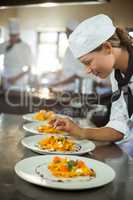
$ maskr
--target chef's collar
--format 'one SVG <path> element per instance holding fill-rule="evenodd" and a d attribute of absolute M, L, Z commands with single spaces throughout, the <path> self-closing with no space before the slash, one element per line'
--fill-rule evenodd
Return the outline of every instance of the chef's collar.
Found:
<path fill-rule="evenodd" d="M 119 69 L 115 70 L 115 79 L 117 80 L 118 86 L 118 90 L 113 93 L 112 98 L 112 102 L 118 100 L 121 95 L 121 93 L 122 87 L 127 86 L 130 81 L 131 78 L 133 74 L 133 46 L 128 46 L 127 49 L 129 53 L 128 67 L 124 77 L 122 75 Z"/>

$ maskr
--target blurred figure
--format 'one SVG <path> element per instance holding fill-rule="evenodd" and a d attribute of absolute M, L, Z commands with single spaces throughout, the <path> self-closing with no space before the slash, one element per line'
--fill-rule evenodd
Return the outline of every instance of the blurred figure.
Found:
<path fill-rule="evenodd" d="M 21 40 L 20 35 L 20 29 L 18 21 L 16 18 L 11 18 L 8 23 L 9 39 L 10 40 L 3 42 L 5 43 L 0 44 L 0 55 L 3 54 L 4 56 L 4 61 L 3 78 L 2 76 L 3 82 L 3 89 L 16 89 L 14 88 L 21 89 L 25 89 L 28 84 L 30 70 L 32 65 L 33 65 L 33 56 L 30 47 L 26 43 Z"/>
<path fill-rule="evenodd" d="M 84 84 L 84 88 L 87 87 L 86 93 L 91 93 L 92 91 L 92 81 L 93 80 L 89 79 L 87 81 L 84 79 L 85 81 L 83 82 L 83 78 L 87 77 L 86 76 L 84 72 L 84 65 L 80 63 L 77 59 L 75 59 L 71 51 L 68 46 L 68 49 L 67 47 L 66 52 L 62 61 L 62 70 L 59 81 L 52 85 L 54 88 L 55 86 L 57 90 L 59 90 L 61 85 L 61 90 L 70 91 L 81 92 L 82 88 L 82 83 L 85 83 Z M 69 38 L 69 36 L 74 30 L 78 25 L 79 23 L 76 21 L 71 20 L 68 24 L 67 23 L 66 30 L 67 38 Z"/>

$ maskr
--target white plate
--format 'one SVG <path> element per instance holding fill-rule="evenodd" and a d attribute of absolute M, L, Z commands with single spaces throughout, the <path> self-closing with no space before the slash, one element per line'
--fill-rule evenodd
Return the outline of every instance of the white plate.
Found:
<path fill-rule="evenodd" d="M 42 121 L 34 119 L 33 117 L 37 112 L 33 113 L 24 114 L 23 116 L 22 116 L 24 120 L 32 122 L 42 122 Z M 70 118 L 70 117 L 66 115 L 56 114 L 54 114 L 58 117 L 66 117 Z M 47 123 L 47 120 L 43 120 L 43 122 L 46 121 Z"/>
<path fill-rule="evenodd" d="M 33 116 L 37 113 L 35 112 L 36 113 L 31 113 L 25 114 L 22 116 L 24 120 L 32 122 L 36 122 L 40 121 L 33 118 Z M 46 121 L 48 120 L 43 120 Z"/>
<path fill-rule="evenodd" d="M 25 130 L 32 133 L 37 134 L 41 134 L 37 129 L 37 127 L 47 124 L 47 121 L 39 121 L 41 122 L 36 122 L 28 123 L 23 125 L 24 130 Z"/>
<path fill-rule="evenodd" d="M 76 144 L 78 148 L 78 151 L 68 152 L 70 151 L 62 152 L 56 151 L 44 150 L 40 149 L 37 145 L 39 141 L 45 138 L 49 137 L 48 133 L 47 135 L 37 135 L 23 138 L 22 141 L 21 141 L 24 146 L 31 150 L 41 154 L 48 154 L 46 153 L 53 154 L 70 154 L 81 155 L 91 151 L 94 150 L 95 146 L 96 145 L 92 142 L 88 140 L 76 140 L 73 138 L 69 136 L 67 136 L 68 138 L 73 139 Z"/>
<path fill-rule="evenodd" d="M 68 179 L 59 179 L 53 176 L 52 175 L 48 169 L 48 165 L 51 161 L 54 155 L 45 155 L 41 156 L 36 156 L 27 158 L 18 162 L 15 167 L 15 171 L 17 174 L 19 176 L 26 181 L 34 184 L 46 187 L 58 189 L 71 190 L 75 190 L 93 188 L 97 187 L 102 186 L 111 182 L 115 177 L 115 173 L 113 169 L 109 166 L 106 164 L 99 161 L 83 157 L 77 156 L 71 156 L 67 155 L 68 158 L 76 160 L 78 159 L 82 160 L 90 167 L 95 170 L 96 174 L 96 176 L 97 177 L 88 179 L 88 177 L 80 177 Z M 64 155 L 58 155 L 61 157 L 67 157 Z"/>
<path fill-rule="evenodd" d="M 43 133 L 40 132 L 36 129 L 40 126 L 48 124 L 47 123 L 47 121 L 43 121 L 39 122 L 35 122 L 29 123 L 23 125 L 24 130 L 26 130 L 26 131 L 34 134 L 38 134 L 42 135 L 49 134 L 51 135 L 51 133 L 47 133 L 43 132 Z M 62 134 L 58 134 L 61 135 L 67 135 L 69 134 L 65 132 Z M 58 135 L 57 133 L 56 135 Z"/>

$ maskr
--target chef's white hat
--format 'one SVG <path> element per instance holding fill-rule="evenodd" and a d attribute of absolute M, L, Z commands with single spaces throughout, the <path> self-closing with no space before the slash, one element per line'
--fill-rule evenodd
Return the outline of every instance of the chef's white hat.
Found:
<path fill-rule="evenodd" d="M 20 29 L 19 22 L 17 18 L 10 18 L 8 24 L 9 34 L 16 34 L 20 33 Z"/>
<path fill-rule="evenodd" d="M 112 20 L 107 16 L 103 14 L 101 14 L 87 19 L 78 25 L 77 27 L 70 36 L 69 39 L 69 45 L 72 52 L 76 58 L 78 58 L 94 50 L 104 42 L 110 38 L 115 32 L 116 29 L 112 22 Z"/>
<path fill-rule="evenodd" d="M 75 29 L 79 24 L 79 22 L 75 20 L 72 20 L 68 22 L 66 26 L 66 27 L 72 31 L 76 30 Z"/>

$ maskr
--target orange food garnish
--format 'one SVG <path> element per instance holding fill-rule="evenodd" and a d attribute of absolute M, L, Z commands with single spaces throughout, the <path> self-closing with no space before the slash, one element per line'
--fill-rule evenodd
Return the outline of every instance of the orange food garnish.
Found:
<path fill-rule="evenodd" d="M 76 144 L 74 143 L 75 142 L 66 137 L 62 136 L 51 136 L 46 138 L 45 138 L 38 142 L 38 145 L 40 149 L 55 151 L 59 151 L 63 152 L 68 151 L 76 151 L 77 147 L 76 149 Z M 58 160 L 59 162 L 59 157 L 55 157 L 55 160 L 53 161 Z"/>
<path fill-rule="evenodd" d="M 62 159 L 58 156 L 56 156 L 53 158 L 53 162 L 56 163 L 60 162 L 61 160 Z"/>
<path fill-rule="evenodd" d="M 38 127 L 37 130 L 41 133 L 51 133 L 60 134 L 64 133 L 64 131 L 58 130 L 55 128 L 51 127 L 51 125 L 47 124 L 48 125 L 43 125 Z"/>
<path fill-rule="evenodd" d="M 51 111 L 41 110 L 40 111 L 36 113 L 33 117 L 33 119 L 41 121 L 46 120 L 51 120 L 55 115 L 55 113 Z"/>
<path fill-rule="evenodd" d="M 48 166 L 48 168 L 52 174 L 53 175 L 57 177 L 68 178 L 74 177 L 83 176 L 95 177 L 96 175 L 95 171 L 87 166 L 84 161 L 78 160 L 71 160 L 67 158 L 63 158 L 59 157 L 55 156 L 57 157 L 54 157 L 52 161 Z"/>

